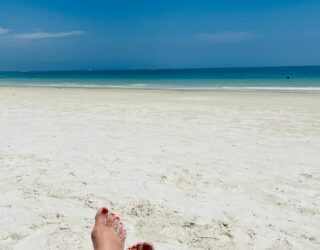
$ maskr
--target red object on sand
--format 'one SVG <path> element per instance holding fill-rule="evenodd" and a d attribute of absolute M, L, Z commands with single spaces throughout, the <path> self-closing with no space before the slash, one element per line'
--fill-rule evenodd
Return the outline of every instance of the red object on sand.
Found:
<path fill-rule="evenodd" d="M 143 248 L 141 249 L 146 250 L 153 250 L 154 249 L 153 246 L 148 243 L 143 243 Z"/>

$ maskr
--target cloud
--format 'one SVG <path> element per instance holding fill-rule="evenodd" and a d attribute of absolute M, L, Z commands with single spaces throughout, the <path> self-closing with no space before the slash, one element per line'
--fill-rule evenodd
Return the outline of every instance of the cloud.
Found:
<path fill-rule="evenodd" d="M 0 27 L 0 36 L 3 35 L 7 34 L 9 31 L 9 30 L 2 27 Z"/>
<path fill-rule="evenodd" d="M 21 34 L 17 34 L 13 36 L 14 38 L 24 40 L 43 39 L 60 38 L 64 37 L 82 35 L 86 33 L 87 32 L 81 31 L 68 31 L 66 32 L 57 32 L 53 33 L 43 32 L 25 33 Z"/>
<path fill-rule="evenodd" d="M 240 42 L 252 39 L 256 37 L 256 35 L 250 32 L 236 32 L 231 31 L 227 32 L 209 33 L 205 33 L 197 34 L 195 37 L 195 39 L 203 41 L 218 42 Z"/>

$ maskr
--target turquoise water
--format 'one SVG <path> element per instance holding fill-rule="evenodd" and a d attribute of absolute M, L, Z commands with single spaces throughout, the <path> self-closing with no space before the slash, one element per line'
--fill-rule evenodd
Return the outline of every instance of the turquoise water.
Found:
<path fill-rule="evenodd" d="M 89 70 L 85 71 L 54 71 L 0 72 L 0 85 L 32 85 L 55 86 L 68 86 L 128 88 L 187 89 L 213 89 L 248 89 L 275 90 L 279 89 L 290 90 L 303 90 L 320 91 L 320 66 L 315 66 L 311 67 L 270 67 L 248 68 L 222 68 L 200 69 L 168 69 L 146 70 L 118 70 L 96 71 Z"/>

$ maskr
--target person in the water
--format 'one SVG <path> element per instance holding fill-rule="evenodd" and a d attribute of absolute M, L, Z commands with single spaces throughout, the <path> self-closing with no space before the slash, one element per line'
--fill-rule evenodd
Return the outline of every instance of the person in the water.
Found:
<path fill-rule="evenodd" d="M 92 231 L 91 236 L 93 244 L 94 250 L 124 250 L 125 247 L 126 231 L 119 217 L 116 216 L 112 213 L 106 208 L 102 208 L 97 211 L 95 218 L 95 224 Z M 153 244 L 146 242 L 141 242 L 128 248 L 128 250 L 154 250 Z"/>

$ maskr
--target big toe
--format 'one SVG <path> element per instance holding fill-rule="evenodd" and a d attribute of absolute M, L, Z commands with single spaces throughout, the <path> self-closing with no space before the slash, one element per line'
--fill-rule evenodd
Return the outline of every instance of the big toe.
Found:
<path fill-rule="evenodd" d="M 127 249 L 130 250 L 154 250 L 154 247 L 152 243 L 146 242 L 140 242 L 135 245 Z"/>
<path fill-rule="evenodd" d="M 153 244 L 148 242 L 144 242 L 142 245 L 142 250 L 154 250 Z"/>
<path fill-rule="evenodd" d="M 108 209 L 106 208 L 100 208 L 97 212 L 95 217 L 95 221 L 96 225 L 101 225 L 105 224 L 105 221 L 108 214 Z"/>

